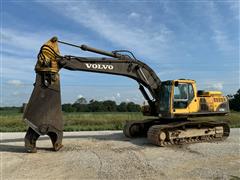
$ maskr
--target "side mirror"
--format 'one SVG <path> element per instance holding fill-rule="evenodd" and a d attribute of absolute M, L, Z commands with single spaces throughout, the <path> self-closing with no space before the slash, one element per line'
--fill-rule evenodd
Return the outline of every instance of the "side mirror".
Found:
<path fill-rule="evenodd" d="M 179 82 L 177 81 L 176 82 L 175 80 L 174 85 L 176 88 L 179 84 Z"/>

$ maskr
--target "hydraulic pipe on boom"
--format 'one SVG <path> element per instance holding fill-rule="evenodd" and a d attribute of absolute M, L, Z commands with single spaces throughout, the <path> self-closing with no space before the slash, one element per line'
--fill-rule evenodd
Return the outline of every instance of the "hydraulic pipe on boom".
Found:
<path fill-rule="evenodd" d="M 79 48 L 85 51 L 93 52 L 94 53 L 101 54 L 107 56 L 109 56 L 115 58 L 120 58 L 124 55 L 114 52 L 115 53 L 111 52 L 110 52 L 102 50 L 95 48 L 85 45 L 84 44 L 79 46 L 80 45 L 77 45 L 73 44 L 58 40 L 58 42 L 63 44 Z"/>

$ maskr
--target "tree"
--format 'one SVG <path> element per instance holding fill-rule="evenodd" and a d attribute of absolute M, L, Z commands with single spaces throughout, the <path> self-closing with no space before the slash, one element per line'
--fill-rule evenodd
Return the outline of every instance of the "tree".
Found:
<path fill-rule="evenodd" d="M 72 106 L 77 109 L 75 110 L 78 112 L 88 112 L 89 110 L 88 103 L 87 105 L 87 100 L 83 97 L 79 98 L 74 102 L 74 104 Z"/>
<path fill-rule="evenodd" d="M 135 102 L 130 102 L 128 103 L 127 104 L 127 111 L 130 112 L 139 112 L 141 109 L 140 105 L 133 103 Z"/>
<path fill-rule="evenodd" d="M 79 98 L 73 103 L 76 104 L 87 104 L 87 100 L 83 97 Z"/>
<path fill-rule="evenodd" d="M 127 112 L 127 103 L 125 102 L 121 102 L 117 107 L 117 111 L 120 112 Z"/>
<path fill-rule="evenodd" d="M 62 110 L 66 112 L 117 112 L 115 111 L 122 112 L 139 112 L 141 109 L 140 105 L 136 104 L 133 102 L 125 103 L 127 102 L 121 102 L 118 106 L 115 101 L 110 100 L 102 101 L 97 101 L 93 99 L 88 102 L 90 103 L 87 103 L 86 99 L 82 97 L 73 102 L 75 103 L 73 104 L 63 104 L 62 106 Z"/>
<path fill-rule="evenodd" d="M 104 111 L 104 109 L 101 102 L 95 100 L 91 100 L 88 106 L 89 106 L 89 110 L 92 112 L 100 112 Z"/>
<path fill-rule="evenodd" d="M 105 111 L 107 111 L 112 112 L 117 110 L 117 106 L 115 101 L 107 100 L 108 101 L 103 101 L 102 104 Z"/>
<path fill-rule="evenodd" d="M 76 108 L 71 105 L 73 104 L 63 104 L 62 107 L 62 111 L 67 112 L 76 112 Z"/>
<path fill-rule="evenodd" d="M 236 111 L 240 111 L 240 89 L 239 89 L 236 94 L 227 96 L 229 97 L 229 103 L 230 109 Z"/>
<path fill-rule="evenodd" d="M 75 103 L 71 106 L 77 109 L 75 110 L 78 112 L 89 112 L 90 110 L 89 109 L 89 105 L 87 104 L 83 104 Z"/>

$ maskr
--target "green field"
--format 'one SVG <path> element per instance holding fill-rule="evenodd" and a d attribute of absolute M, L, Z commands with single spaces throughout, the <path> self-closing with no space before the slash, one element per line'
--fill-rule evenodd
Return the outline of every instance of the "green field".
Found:
<path fill-rule="evenodd" d="M 77 113 L 63 113 L 64 121 L 64 130 L 67 131 L 93 130 L 121 130 L 125 122 L 135 120 L 141 120 L 150 117 L 145 117 L 139 112 L 135 113 L 128 112 L 124 113 L 120 112 L 96 112 L 92 113 L 84 112 Z M 22 117 L 22 113 L 20 113 L 16 110 L 10 110 L 6 111 L 0 111 L 0 132 L 13 132 L 26 131 L 27 127 L 26 123 L 23 122 Z M 208 117 L 207 120 L 225 120 L 229 121 L 231 127 L 240 127 L 240 112 L 232 112 L 229 116 L 219 117 Z"/>

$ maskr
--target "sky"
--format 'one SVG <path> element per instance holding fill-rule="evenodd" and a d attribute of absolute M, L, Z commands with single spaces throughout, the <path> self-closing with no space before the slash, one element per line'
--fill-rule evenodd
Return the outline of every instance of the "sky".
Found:
<path fill-rule="evenodd" d="M 200 0 L 186 1 L 182 0 L 176 1 L 149 1 L 125 0 L 109 1 L 105 0 L 79 1 L 51 1 L 47 0 L 41 1 L 22 1 L 1 0 L 1 26 L 0 30 L 1 44 L 0 52 L 1 106 L 18 106 L 29 101 L 35 79 L 34 67 L 37 60 L 37 55 L 41 46 L 53 36 L 57 36 L 60 40 L 78 44 L 85 44 L 109 51 L 123 49 L 132 51 L 138 59 L 149 65 L 156 73 L 162 81 L 183 78 L 196 80 L 198 89 L 213 90 L 220 90 L 226 95 L 235 93 L 240 87 L 240 78 L 239 37 L 240 5 L 239 1 L 210 1 Z M 71 71 L 62 69 L 60 72 L 61 82 L 62 103 L 72 103 L 81 96 L 89 100 L 113 100 L 117 102 L 130 101 L 141 104 L 144 100 L 138 89 L 138 84 L 133 80 L 125 77 L 92 73 Z M 69 55 L 93 57 L 98 55 L 88 52 L 84 52 L 79 49 L 60 45 L 61 55 Z"/>

